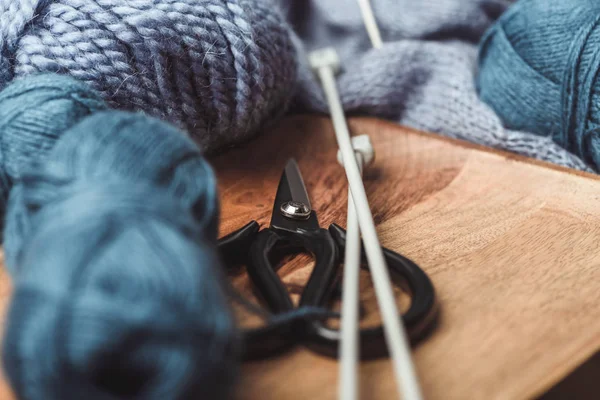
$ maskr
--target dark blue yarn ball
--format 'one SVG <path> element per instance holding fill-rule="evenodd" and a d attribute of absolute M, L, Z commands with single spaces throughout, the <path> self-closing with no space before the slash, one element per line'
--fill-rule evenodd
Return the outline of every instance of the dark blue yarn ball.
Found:
<path fill-rule="evenodd" d="M 218 202 L 214 175 L 195 144 L 175 127 L 143 115 L 112 111 L 95 113 L 66 129 L 43 159 L 32 160 L 13 183 L 8 202 L 5 231 L 6 264 L 13 278 L 13 296 L 9 310 L 2 355 L 5 371 L 18 397 L 26 399 L 109 399 L 128 398 L 151 399 L 223 398 L 229 394 L 237 371 L 237 335 L 225 292 L 221 266 L 216 245 Z M 0 107 L 29 108 L 29 94 L 0 102 Z M 77 102 L 64 102 L 64 114 L 72 114 Z M 8 129 L 19 129 L 8 123 Z"/>
<path fill-rule="evenodd" d="M 593 168 L 600 171 L 600 82 L 598 76 L 600 69 L 600 3 L 596 0 L 521 0 L 511 7 L 484 36 L 481 43 L 477 82 L 480 97 L 493 108 L 507 127 L 552 137 L 554 141 L 580 157 Z"/>

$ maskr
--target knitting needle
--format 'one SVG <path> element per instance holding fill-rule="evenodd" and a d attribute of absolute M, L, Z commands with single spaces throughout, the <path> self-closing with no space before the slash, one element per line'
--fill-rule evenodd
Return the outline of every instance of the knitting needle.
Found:
<path fill-rule="evenodd" d="M 364 23 L 366 29 L 370 39 L 374 48 L 378 48 L 382 47 L 383 43 L 381 37 L 380 31 L 376 22 L 370 0 L 358 0 L 359 5 Z"/>
<path fill-rule="evenodd" d="M 344 265 L 342 295 L 341 326 L 339 377 L 339 400 L 358 400 L 359 385 L 357 360 L 359 355 L 358 337 L 358 318 L 359 300 L 358 295 L 359 291 L 360 255 L 361 250 L 360 233 L 353 199 L 349 189 L 346 245 L 344 259 Z M 362 157 L 357 153 L 357 164 L 362 173 Z"/>
<path fill-rule="evenodd" d="M 339 59 L 334 49 L 327 48 L 314 52 L 309 55 L 311 65 L 316 71 L 321 81 L 328 103 L 333 122 L 335 135 L 341 152 L 345 170 L 355 207 L 366 253 L 373 280 L 377 299 L 382 314 L 384 331 L 393 366 L 395 377 L 403 400 L 418 400 L 422 398 L 419 386 L 410 355 L 410 348 L 404 327 L 398 316 L 398 311 L 387 267 L 379 241 L 363 184 L 350 139 L 350 135 L 336 84 L 334 72 L 339 68 Z"/>
<path fill-rule="evenodd" d="M 346 243 L 344 259 L 344 265 L 342 295 L 341 326 L 341 338 L 339 346 L 340 361 L 339 368 L 339 388 L 338 392 L 340 400 L 358 400 L 359 387 L 357 359 L 359 354 L 358 337 L 359 285 L 361 254 L 361 247 L 360 234 L 357 217 L 351 191 L 348 189 L 348 209 Z M 357 164 L 361 175 L 363 167 L 370 164 L 374 157 L 374 151 L 368 135 L 361 135 L 352 138 L 352 144 L 355 152 Z M 338 150 L 337 157 L 339 163 L 343 166 L 341 151 Z"/>
<path fill-rule="evenodd" d="M 340 358 L 339 387 L 339 400 L 357 400 L 359 391 L 358 368 L 357 363 L 359 352 L 357 337 L 359 329 L 358 315 L 359 305 L 359 295 L 360 252 L 361 248 L 360 235 L 357 218 L 350 189 L 348 195 L 347 231 L 343 280 L 341 324 Z M 358 0 L 365 27 L 372 43 L 373 47 L 378 48 L 382 46 L 382 41 L 379 29 L 369 0 Z M 371 157 L 373 150 L 367 135 L 364 135 L 367 147 L 357 151 L 361 144 L 356 142 L 357 137 L 352 140 L 356 154 L 357 164 L 361 173 L 365 154 L 360 153 L 370 150 Z M 338 159 L 342 165 L 340 151 L 338 151 Z"/>

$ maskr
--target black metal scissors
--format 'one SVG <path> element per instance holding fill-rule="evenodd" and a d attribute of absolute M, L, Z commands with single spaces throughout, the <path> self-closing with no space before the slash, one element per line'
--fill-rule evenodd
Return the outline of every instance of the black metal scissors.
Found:
<path fill-rule="evenodd" d="M 313 255 L 315 260 L 314 269 L 301 295 L 299 307 L 307 306 L 326 307 L 332 296 L 336 286 L 345 245 L 345 230 L 333 223 L 327 231 L 319 226 L 316 213 L 312 208 L 297 162 L 291 158 L 285 167 L 278 188 L 273 209 L 270 227 L 259 231 L 259 224 L 254 221 L 221 239 L 218 245 L 226 265 L 245 264 L 251 281 L 258 294 L 263 298 L 272 314 L 279 314 L 294 311 L 294 305 L 287 290 L 273 267 L 273 262 L 283 256 L 305 252 Z M 321 319 L 307 319 L 286 324 L 275 324 L 243 331 L 244 358 L 249 359 L 265 358 L 299 342 L 324 355 L 336 357 L 340 338 L 340 331 L 327 327 Z M 436 320 L 435 294 L 433 286 L 426 273 L 408 258 L 384 248 L 384 254 L 391 273 L 403 278 L 411 292 L 411 304 L 409 310 L 402 317 L 409 336 L 413 343 L 426 335 Z M 366 359 L 386 356 L 387 350 L 383 328 L 379 327 L 360 330 L 361 357 Z"/>

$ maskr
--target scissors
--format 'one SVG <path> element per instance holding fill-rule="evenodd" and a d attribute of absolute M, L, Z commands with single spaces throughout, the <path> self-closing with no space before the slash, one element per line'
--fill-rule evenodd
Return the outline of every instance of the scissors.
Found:
<path fill-rule="evenodd" d="M 256 292 L 264 301 L 270 313 L 275 315 L 287 313 L 296 309 L 286 288 L 274 269 L 272 262 L 285 256 L 304 252 L 312 255 L 315 260 L 315 266 L 301 295 L 298 307 L 327 307 L 338 286 L 339 273 L 345 246 L 345 231 L 334 223 L 326 230 L 319 226 L 316 212 L 312 208 L 302 176 L 295 160 L 291 158 L 284 168 L 277 191 L 269 227 L 262 230 L 256 221 L 252 221 L 243 227 L 219 240 L 219 249 L 226 266 L 245 265 L 251 282 Z M 341 337 L 339 330 L 328 327 L 322 319 L 302 319 L 283 324 L 270 324 L 257 328 L 244 329 L 241 334 L 244 359 L 258 359 L 268 357 L 299 343 L 321 354 L 336 358 Z M 405 281 L 411 292 L 411 306 L 402 318 L 411 341 L 415 342 L 424 337 L 432 328 L 436 319 L 435 294 L 434 288 L 427 274 L 408 258 L 384 248 L 383 252 L 390 272 L 400 277 Z M 374 328 L 361 329 L 359 333 L 361 358 L 369 359 L 387 356 L 387 348 L 382 325 Z M 362 267 L 366 265 L 363 253 Z"/>

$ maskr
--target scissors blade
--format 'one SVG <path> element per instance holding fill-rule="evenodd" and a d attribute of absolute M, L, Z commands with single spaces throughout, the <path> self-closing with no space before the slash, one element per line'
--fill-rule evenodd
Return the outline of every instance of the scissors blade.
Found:
<path fill-rule="evenodd" d="M 316 230 L 320 228 L 316 214 L 312 209 L 308 194 L 301 174 L 297 163 L 294 159 L 290 159 L 287 163 L 284 169 L 279 183 L 272 214 L 271 223 L 271 227 L 290 231 L 307 230 Z M 303 205 L 307 207 L 308 217 L 302 218 L 303 217 L 295 218 L 282 210 L 297 205 Z"/>
<path fill-rule="evenodd" d="M 309 197 L 298 165 L 294 158 L 287 161 L 284 172 L 287 178 L 292 198 L 291 199 L 292 201 L 304 204 L 310 209 L 312 209 Z"/>

